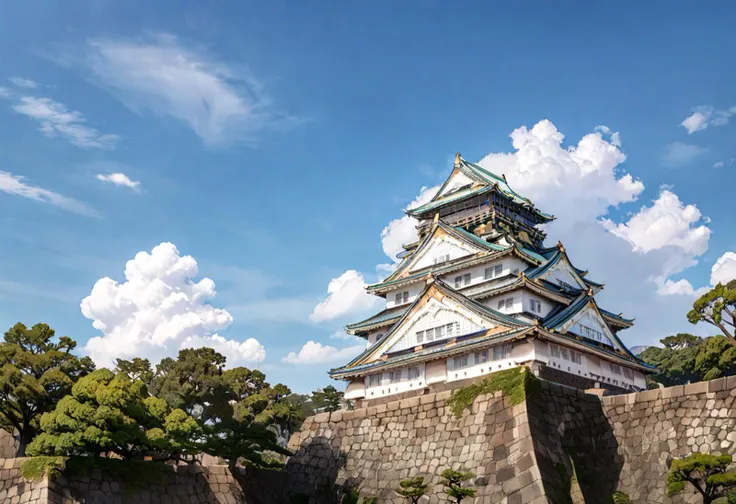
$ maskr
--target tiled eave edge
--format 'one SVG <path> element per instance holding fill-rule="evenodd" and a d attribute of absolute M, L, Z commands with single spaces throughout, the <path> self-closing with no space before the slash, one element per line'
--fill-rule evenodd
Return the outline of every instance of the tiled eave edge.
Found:
<path fill-rule="evenodd" d="M 383 370 L 406 366 L 407 362 L 418 363 L 424 363 L 449 357 L 481 348 L 491 343 L 503 343 L 521 340 L 533 337 L 576 349 L 582 352 L 595 355 L 627 367 L 633 367 L 645 373 L 653 373 L 657 371 L 654 367 L 638 362 L 633 361 L 616 353 L 607 351 L 585 343 L 583 339 L 546 330 L 540 327 L 535 326 L 519 330 L 509 331 L 488 336 L 488 332 L 476 338 L 433 352 L 419 353 L 423 350 L 416 351 L 418 347 L 414 347 L 414 351 L 409 350 L 406 354 L 384 360 L 379 360 L 350 368 L 335 368 L 328 373 L 332 379 L 349 379 L 362 377 L 378 370 Z"/>

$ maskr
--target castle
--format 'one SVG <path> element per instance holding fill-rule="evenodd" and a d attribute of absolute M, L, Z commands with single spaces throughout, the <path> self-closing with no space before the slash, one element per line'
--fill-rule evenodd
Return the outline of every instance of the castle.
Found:
<path fill-rule="evenodd" d="M 600 308 L 595 298 L 604 286 L 588 278 L 587 271 L 575 268 L 561 242 L 553 247 L 544 247 L 545 232 L 537 227 L 553 221 L 554 217 L 537 209 L 531 201 L 512 190 L 505 179 L 461 158 L 458 152 L 452 172 L 430 202 L 406 211 L 418 221 L 418 242 L 404 245 L 397 268 L 385 280 L 367 287 L 368 292 L 386 299 L 386 309 L 367 319 L 347 326 L 347 333 L 367 339 L 367 349 L 344 366 L 330 370 L 330 377 L 348 381 L 345 399 L 370 401 L 452 388 L 453 384 L 513 367 L 527 366 L 540 378 L 581 389 L 603 388 L 618 394 L 646 389 L 645 375 L 654 369 L 633 355 L 616 334 L 633 325 L 633 320 Z"/>

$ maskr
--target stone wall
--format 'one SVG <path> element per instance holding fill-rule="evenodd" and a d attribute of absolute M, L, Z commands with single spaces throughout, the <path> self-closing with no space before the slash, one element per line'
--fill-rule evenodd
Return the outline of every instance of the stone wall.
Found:
<path fill-rule="evenodd" d="M 332 502 L 335 497 L 330 492 L 335 485 L 360 488 L 363 494 L 378 496 L 384 503 L 405 503 L 393 491 L 402 479 L 421 474 L 431 485 L 429 503 L 447 502 L 439 482 L 439 473 L 446 468 L 469 470 L 476 475 L 470 484 L 477 489 L 476 502 L 499 503 L 544 502 L 542 485 L 536 465 L 525 403 L 511 406 L 500 393 L 479 397 L 461 419 L 456 419 L 444 402 L 451 392 L 446 392 L 415 397 L 352 411 L 341 411 L 308 418 L 301 430 L 292 437 L 289 445 L 296 453 L 287 463 L 286 472 L 291 476 L 294 491 L 315 496 L 315 502 Z"/>
<path fill-rule="evenodd" d="M 606 397 L 602 398 L 602 411 L 612 428 L 622 466 L 618 488 L 629 494 L 633 503 L 662 503 L 701 502 L 695 493 L 688 493 L 672 498 L 665 497 L 665 479 L 670 459 L 697 451 L 714 454 L 736 454 L 736 376 L 711 381 L 648 391 L 627 395 Z"/>
<path fill-rule="evenodd" d="M 470 483 L 478 491 L 475 502 L 517 504 L 532 502 L 608 504 L 615 490 L 626 492 L 635 504 L 697 502 L 697 495 L 689 489 L 676 497 L 665 497 L 665 480 L 671 458 L 697 451 L 734 454 L 736 450 L 736 376 L 692 385 L 601 398 L 551 382 L 541 381 L 537 392 L 528 394 L 526 402 L 512 407 L 499 395 L 481 396 L 461 419 L 455 419 L 445 404 L 450 391 L 409 398 L 361 409 L 324 414 L 307 419 L 301 431 L 293 436 L 289 445 L 296 453 L 285 467 L 297 491 L 316 496 L 315 502 L 330 502 L 323 493 L 334 486 L 359 487 L 365 495 L 378 495 L 384 503 L 404 502 L 393 492 L 400 480 L 417 475 L 425 476 L 433 485 L 439 481 L 438 473 L 447 466 L 472 471 L 477 475 Z M 429 503 L 445 502 L 439 486 L 432 487 Z"/>
<path fill-rule="evenodd" d="M 499 393 L 479 397 L 458 420 L 445 405 L 450 391 L 407 398 L 351 411 L 342 411 L 310 417 L 289 442 L 294 453 L 283 471 L 238 470 L 232 475 L 225 466 L 178 466 L 161 482 L 126 492 L 122 484 L 95 470 L 81 478 L 57 480 L 50 484 L 22 481 L 19 472 L 21 459 L 0 460 L 0 503 L 65 504 L 125 503 L 166 504 L 197 502 L 217 504 L 289 504 L 299 493 L 310 497 L 312 503 L 327 504 L 338 502 L 337 488 L 359 488 L 364 495 L 376 495 L 385 503 L 405 502 L 393 492 L 400 480 L 421 474 L 431 485 L 429 503 L 448 502 L 439 484 L 439 473 L 446 468 L 469 470 L 476 475 L 468 484 L 477 490 L 477 497 L 468 503 L 539 504 L 608 504 L 615 489 L 627 493 L 634 504 L 673 504 L 701 502 L 691 490 L 671 498 L 665 496 L 665 479 L 671 458 L 698 451 L 733 454 L 736 450 L 736 376 L 707 382 L 603 398 L 547 381 L 538 381 L 521 404 L 513 405 Z"/>
<path fill-rule="evenodd" d="M 0 429 L 0 459 L 14 458 L 16 455 L 18 445 L 17 441 L 12 434 L 4 430 Z"/>
<path fill-rule="evenodd" d="M 0 503 L 5 504 L 46 504 L 50 502 L 48 496 L 48 483 L 45 481 L 34 482 L 24 480 L 21 474 L 20 467 L 24 459 L 18 458 L 11 458 L 9 459 L 0 459 Z"/>
<path fill-rule="evenodd" d="M 23 479 L 20 468 L 25 458 L 0 459 L 0 504 L 188 504 L 192 503 L 207 504 L 272 504 L 289 502 L 288 477 L 282 472 L 275 471 L 238 469 L 233 475 L 227 466 L 206 466 L 192 465 L 170 466 L 155 483 L 147 483 L 130 486 L 98 469 L 73 477 L 58 477 L 53 480 L 29 481 Z"/>

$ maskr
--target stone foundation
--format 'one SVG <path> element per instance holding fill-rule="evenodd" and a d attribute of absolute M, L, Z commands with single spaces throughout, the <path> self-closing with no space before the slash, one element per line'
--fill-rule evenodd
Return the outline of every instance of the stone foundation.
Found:
<path fill-rule="evenodd" d="M 623 395 L 602 397 L 542 380 L 521 404 L 511 405 L 500 393 L 479 397 L 458 420 L 445 403 L 450 391 L 428 394 L 354 410 L 321 414 L 307 419 L 289 443 L 295 454 L 281 471 L 238 470 L 234 475 L 224 466 L 179 466 L 161 483 L 151 484 L 132 493 L 124 491 L 123 484 L 95 471 L 83 478 L 55 480 L 51 483 L 22 481 L 19 470 L 22 459 L 0 460 L 0 503 L 62 504 L 129 503 L 153 504 L 196 503 L 241 504 L 289 504 L 300 493 L 310 497 L 313 504 L 339 503 L 335 488 L 359 488 L 364 495 L 376 495 L 384 503 L 404 503 L 394 492 L 400 480 L 421 474 L 430 484 L 428 503 L 447 502 L 439 482 L 439 473 L 446 468 L 469 470 L 476 475 L 467 483 L 477 491 L 476 498 L 468 503 L 501 504 L 610 504 L 610 497 L 616 489 L 627 493 L 634 504 L 675 504 L 700 502 L 698 495 L 687 488 L 683 495 L 665 497 L 665 479 L 671 459 L 697 451 L 719 454 L 736 452 L 736 376 L 713 381 Z"/>

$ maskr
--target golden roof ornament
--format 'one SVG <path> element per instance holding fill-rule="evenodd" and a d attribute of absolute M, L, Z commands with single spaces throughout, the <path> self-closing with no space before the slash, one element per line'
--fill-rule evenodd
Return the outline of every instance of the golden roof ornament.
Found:
<path fill-rule="evenodd" d="M 557 243 L 557 247 L 560 251 L 561 252 L 565 252 L 565 248 L 562 243 L 563 242 L 559 241 Z"/>
<path fill-rule="evenodd" d="M 587 295 L 592 297 L 594 295 L 592 287 L 589 287 L 587 293 Z"/>
<path fill-rule="evenodd" d="M 456 154 L 454 165 L 455 167 L 459 167 L 461 163 L 461 155 L 458 151 Z"/>

